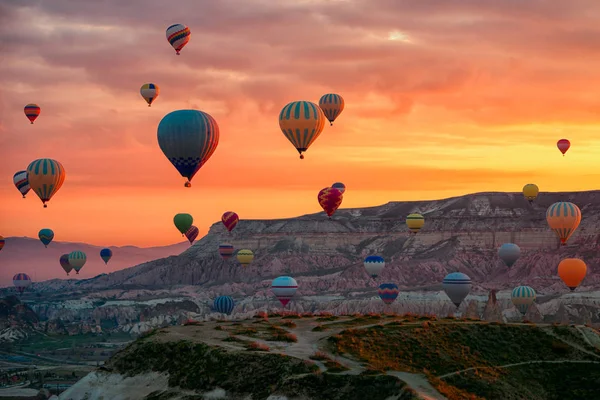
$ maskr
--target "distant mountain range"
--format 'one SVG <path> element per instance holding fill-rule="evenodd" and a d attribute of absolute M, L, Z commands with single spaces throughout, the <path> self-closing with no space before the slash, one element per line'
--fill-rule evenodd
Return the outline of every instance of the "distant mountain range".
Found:
<path fill-rule="evenodd" d="M 179 254 L 191 246 L 186 242 L 167 246 L 144 248 L 129 246 L 118 247 L 114 246 L 108 246 L 113 252 L 113 256 L 106 266 L 100 255 L 100 250 L 104 247 L 81 243 L 60 242 L 52 241 L 47 248 L 37 239 L 25 237 L 7 237 L 5 246 L 0 252 L 0 286 L 12 286 L 12 277 L 17 273 L 24 272 L 31 276 L 33 280 L 38 282 L 55 278 L 67 279 L 66 274 L 59 264 L 60 255 L 76 250 L 85 252 L 88 260 L 78 276 L 73 270 L 70 274 L 70 278 L 84 279 L 96 276 L 102 273 L 108 273 L 138 265 L 148 261 Z"/>
<path fill-rule="evenodd" d="M 269 289 L 271 279 L 280 275 L 292 275 L 299 283 L 298 296 L 333 295 L 352 296 L 371 295 L 381 282 L 395 282 L 403 291 L 424 290 L 440 290 L 443 277 L 451 271 L 466 272 L 474 282 L 473 292 L 486 293 L 490 289 L 508 289 L 525 283 L 546 294 L 569 292 L 557 275 L 557 265 L 563 257 L 582 257 L 588 265 L 588 274 L 578 291 L 589 290 L 600 285 L 599 251 L 600 191 L 568 193 L 541 193 L 533 204 L 529 204 L 520 193 L 480 193 L 433 201 L 393 202 L 375 207 L 338 210 L 330 221 L 324 213 L 279 220 L 241 220 L 232 232 L 228 233 L 220 222 L 213 224 L 208 234 L 178 256 L 153 261 L 80 283 L 79 288 L 88 292 L 110 288 L 153 289 L 175 285 L 194 285 L 215 293 L 245 296 L 271 296 Z M 571 201 L 579 206 L 583 215 L 581 224 L 566 246 L 559 247 L 557 238 L 547 225 L 545 214 L 548 207 L 556 201 Z M 218 245 L 223 242 L 232 243 L 236 249 L 251 249 L 255 255 L 254 261 L 244 269 L 234 257 L 225 262 L 218 254 Z M 500 245 L 512 241 L 521 247 L 521 257 L 510 270 L 498 259 L 497 252 Z M 362 260 L 371 253 L 385 257 L 386 267 L 375 281 L 366 274 Z M 405 222 L 406 215 L 420 211 L 425 217 L 425 227 L 416 235 L 409 235 Z M 96 249 L 89 251 L 90 261 L 101 268 L 86 265 L 86 275 L 119 268 L 116 262 L 107 268 L 103 266 Z M 53 255 L 55 263 L 65 247 L 56 245 L 60 250 Z M 10 238 L 4 251 L 10 251 Z M 46 250 L 42 246 L 38 253 Z M 160 256 L 168 254 L 166 249 Z"/>

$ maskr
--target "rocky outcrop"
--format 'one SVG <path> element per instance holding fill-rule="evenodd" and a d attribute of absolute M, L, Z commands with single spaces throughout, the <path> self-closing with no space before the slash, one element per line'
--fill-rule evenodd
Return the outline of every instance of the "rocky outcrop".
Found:
<path fill-rule="evenodd" d="M 492 290 L 489 294 L 488 300 L 485 306 L 482 319 L 489 322 L 504 322 L 504 318 L 503 318 L 501 309 L 496 297 L 496 290 Z"/>

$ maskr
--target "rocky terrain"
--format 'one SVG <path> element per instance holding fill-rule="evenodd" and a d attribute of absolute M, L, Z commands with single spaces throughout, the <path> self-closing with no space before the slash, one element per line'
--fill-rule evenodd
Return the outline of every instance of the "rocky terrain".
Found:
<path fill-rule="evenodd" d="M 112 357 L 107 364 L 84 378 L 62 394 L 61 398 L 74 400 L 125 397 L 132 399 L 194 399 L 279 400 L 450 399 L 503 399 L 563 400 L 593 398 L 600 375 L 600 332 L 584 326 L 488 323 L 477 320 L 390 314 L 376 314 L 348 316 L 283 314 L 263 314 L 248 320 L 190 322 L 184 325 L 152 331 Z M 567 371 L 578 379 L 566 381 L 558 378 Z"/>
<path fill-rule="evenodd" d="M 451 271 L 466 272 L 475 281 L 471 293 L 458 310 L 458 314 L 478 315 L 490 321 L 515 321 L 521 318 L 510 302 L 510 289 L 521 284 L 532 286 L 538 294 L 537 304 L 530 309 L 529 320 L 600 324 L 600 278 L 597 221 L 600 217 L 600 191 L 571 193 L 541 193 L 532 206 L 519 193 L 480 193 L 442 200 L 413 202 L 393 202 L 377 207 L 338 210 L 331 221 L 322 213 L 281 220 L 242 220 L 230 234 L 220 222 L 213 225 L 207 235 L 181 254 L 144 263 L 134 267 L 85 279 L 53 280 L 36 283 L 21 298 L 45 321 L 51 321 L 58 330 L 61 324 L 85 331 L 99 328 L 138 334 L 153 328 L 176 324 L 191 318 L 199 319 L 212 317 L 211 303 L 217 295 L 232 295 L 236 301 L 235 316 L 241 318 L 250 316 L 261 310 L 275 310 L 281 307 L 270 291 L 271 280 L 280 275 L 291 275 L 299 282 L 299 289 L 288 308 L 300 312 L 328 311 L 336 314 L 391 311 L 443 316 L 456 312 L 441 289 L 441 279 Z M 567 246 L 559 247 L 557 239 L 546 223 L 545 211 L 550 204 L 562 200 L 572 201 L 582 209 L 583 221 Z M 582 257 L 588 265 L 587 277 L 575 293 L 570 293 L 556 275 L 558 260 L 569 256 Z M 254 262 L 243 269 L 235 259 L 222 260 L 217 251 L 220 242 L 231 242 L 237 249 L 250 248 L 255 254 Z M 521 257 L 510 270 L 497 258 L 497 248 L 509 240 L 521 246 Z M 375 281 L 366 274 L 361 260 L 370 253 L 385 256 L 387 266 Z M 399 285 L 401 292 L 394 305 L 386 306 L 377 298 L 376 289 L 381 282 L 393 282 Z M 425 227 L 415 236 L 408 234 L 404 220 L 410 212 L 421 212 L 426 218 Z M 3 294 L 10 294 L 14 289 L 3 289 Z"/>

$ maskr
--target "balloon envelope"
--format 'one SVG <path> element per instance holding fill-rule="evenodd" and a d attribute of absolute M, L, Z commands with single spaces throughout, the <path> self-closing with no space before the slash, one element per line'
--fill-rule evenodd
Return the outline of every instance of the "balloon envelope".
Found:
<path fill-rule="evenodd" d="M 176 227 L 182 234 L 182 235 L 186 233 L 191 227 L 193 224 L 193 218 L 190 214 L 184 213 L 180 213 L 175 215 L 173 220 Z"/>
<path fill-rule="evenodd" d="M 0 250 L 2 250 L 2 248 L 3 248 L 5 244 L 5 240 L 3 236 L 0 235 Z"/>
<path fill-rule="evenodd" d="M 563 155 L 567 152 L 570 147 L 570 141 L 566 139 L 561 139 L 557 142 L 557 146 Z"/>
<path fill-rule="evenodd" d="M 173 24 L 166 29 L 166 37 L 171 45 L 175 50 L 177 55 L 179 55 L 184 46 L 188 43 L 191 37 L 191 33 L 190 29 L 186 26 L 182 24 Z"/>
<path fill-rule="evenodd" d="M 406 223 L 409 229 L 412 233 L 416 233 L 423 227 L 425 219 L 424 218 L 421 214 L 417 213 L 412 213 L 408 215 L 406 219 Z"/>
<path fill-rule="evenodd" d="M 302 160 L 305 157 L 301 154 L 306 151 L 321 133 L 324 127 L 326 117 L 320 107 L 316 104 L 306 101 L 297 101 L 287 104 L 281 111 L 279 117 L 279 122 L 280 128 L 284 135 L 293 145 L 299 153 Z"/>
<path fill-rule="evenodd" d="M 291 277 L 287 276 L 281 276 L 276 278 L 272 282 L 271 289 L 274 294 L 284 307 L 287 305 L 297 291 L 298 285 L 295 279 Z"/>
<path fill-rule="evenodd" d="M 148 83 L 141 86 L 140 91 L 141 96 L 145 99 L 148 104 L 149 108 L 151 105 L 156 99 L 159 95 L 160 94 L 160 90 L 159 86 L 152 83 Z"/>
<path fill-rule="evenodd" d="M 330 125 L 333 125 L 334 120 L 340 115 L 344 108 L 345 104 L 343 99 L 341 95 L 330 93 L 332 94 L 326 94 L 321 97 L 319 101 L 319 106 L 330 123 Z"/>
<path fill-rule="evenodd" d="M 547 209 L 546 218 L 549 226 L 556 234 L 559 238 L 562 244 L 564 245 L 580 224 L 582 215 L 580 209 L 575 204 L 568 202 L 558 202 L 553 204 Z"/>
<path fill-rule="evenodd" d="M 185 234 L 191 245 L 197 237 L 199 233 L 199 229 L 195 226 L 191 226 L 189 230 L 185 233 Z"/>
<path fill-rule="evenodd" d="M 30 103 L 31 104 L 27 104 L 24 108 L 24 112 L 27 117 L 30 121 L 32 125 L 39 115 L 41 111 L 40 107 L 36 104 Z"/>
<path fill-rule="evenodd" d="M 181 176 L 187 178 L 186 187 L 190 187 L 192 178 L 210 158 L 217 148 L 219 141 L 219 128 L 214 118 L 205 112 L 194 110 L 177 110 L 168 114 L 160 121 L 157 131 L 157 136 L 160 149 L 177 170 Z"/>
<path fill-rule="evenodd" d="M 59 260 L 61 266 L 68 276 L 70 272 L 71 271 L 73 270 L 73 268 L 69 263 L 69 254 L 62 254 Z"/>
<path fill-rule="evenodd" d="M 19 273 L 13 276 L 13 284 L 17 289 L 20 294 L 22 294 L 26 289 L 28 287 L 32 284 L 31 278 L 26 274 L 24 273 Z"/>
<path fill-rule="evenodd" d="M 528 286 L 520 286 L 515 288 L 514 288 L 511 294 L 511 299 L 516 308 L 520 311 L 522 315 L 525 315 L 527 311 L 536 298 L 536 294 L 535 290 Z"/>
<path fill-rule="evenodd" d="M 378 290 L 378 294 L 381 299 L 384 303 L 388 305 L 394 302 L 398 296 L 399 292 L 398 286 L 392 283 L 384 283 L 379 286 Z"/>
<path fill-rule="evenodd" d="M 222 215 L 222 222 L 228 231 L 231 232 L 235 227 L 239 221 L 239 217 L 236 212 L 228 211 Z"/>
<path fill-rule="evenodd" d="M 511 267 L 517 261 L 520 256 L 520 248 L 516 244 L 510 243 L 505 243 L 499 248 L 498 253 L 499 258 L 508 266 L 506 267 Z"/>
<path fill-rule="evenodd" d="M 52 198 L 61 187 L 64 182 L 66 175 L 65 170 L 61 163 L 52 159 L 37 159 L 30 163 L 27 169 L 29 184 L 31 188 L 38 196 L 43 203 L 45 208 L 47 207 L 46 203 Z"/>
<path fill-rule="evenodd" d="M 46 247 L 52 241 L 54 237 L 54 232 L 50 229 L 46 228 L 39 230 L 38 236 L 40 240 L 44 245 Z"/>
<path fill-rule="evenodd" d="M 254 255 L 252 251 L 247 249 L 242 249 L 237 252 L 237 259 L 243 267 L 245 267 L 250 264 L 253 260 L 254 259 Z"/>
<path fill-rule="evenodd" d="M 533 202 L 537 197 L 539 193 L 539 189 L 537 185 L 533 184 L 526 184 L 522 189 L 524 197 L 530 202 Z"/>
<path fill-rule="evenodd" d="M 107 248 L 103 248 L 100 252 L 100 255 L 103 261 L 104 261 L 106 265 L 111 258 L 113 254 L 111 249 Z"/>
<path fill-rule="evenodd" d="M 378 276 L 385 266 L 385 262 L 384 258 L 375 255 L 371 255 L 366 257 L 363 263 L 365 268 L 370 276 L 374 278 Z"/>
<path fill-rule="evenodd" d="M 231 258 L 234 252 L 234 246 L 230 244 L 226 243 L 223 243 L 219 245 L 219 253 L 221 257 L 225 260 Z"/>
<path fill-rule="evenodd" d="M 16 188 L 17 188 L 24 198 L 31 188 L 29 184 L 27 171 L 18 171 L 18 172 L 14 174 L 13 179 L 14 184 Z"/>
<path fill-rule="evenodd" d="M 584 261 L 580 259 L 576 258 L 568 258 L 563 260 L 559 263 L 558 270 L 558 274 L 559 276 L 570 290 L 573 291 L 578 287 L 585 277 L 587 272 L 587 267 Z"/>
<path fill-rule="evenodd" d="M 331 187 L 338 189 L 343 195 L 345 191 L 346 190 L 346 186 L 344 184 L 340 182 L 335 182 Z"/>
<path fill-rule="evenodd" d="M 78 275 L 79 272 L 85 264 L 86 263 L 87 257 L 85 253 L 81 251 L 74 251 L 70 253 L 68 257 L 69 265 L 71 265 Z"/>
<path fill-rule="evenodd" d="M 458 272 L 454 272 L 447 275 L 444 279 L 442 283 L 443 288 L 445 292 L 450 299 L 456 307 L 459 307 L 460 303 L 466 298 L 469 293 L 471 289 L 472 283 L 470 278 L 466 274 Z"/>
<path fill-rule="evenodd" d="M 232 297 L 228 296 L 218 296 L 214 301 L 213 305 L 213 309 L 218 312 L 221 313 L 229 315 L 231 314 L 235 306 L 235 303 Z"/>
<path fill-rule="evenodd" d="M 321 206 L 328 216 L 331 217 L 339 207 L 342 203 L 343 197 L 342 193 L 337 189 L 330 187 L 328 187 L 321 190 L 318 195 L 318 201 Z"/>

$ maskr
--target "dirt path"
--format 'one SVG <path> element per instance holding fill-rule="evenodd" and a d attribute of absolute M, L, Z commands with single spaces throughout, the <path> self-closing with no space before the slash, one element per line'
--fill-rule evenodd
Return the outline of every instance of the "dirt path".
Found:
<path fill-rule="evenodd" d="M 511 367 L 530 364 L 543 363 L 557 364 L 564 363 L 583 363 L 600 364 L 600 361 L 582 360 L 536 360 L 530 361 L 508 364 L 499 366 L 491 366 L 473 367 L 458 371 L 438 376 L 438 378 L 442 379 L 456 375 L 465 372 L 473 370 L 482 369 L 510 368 Z"/>

